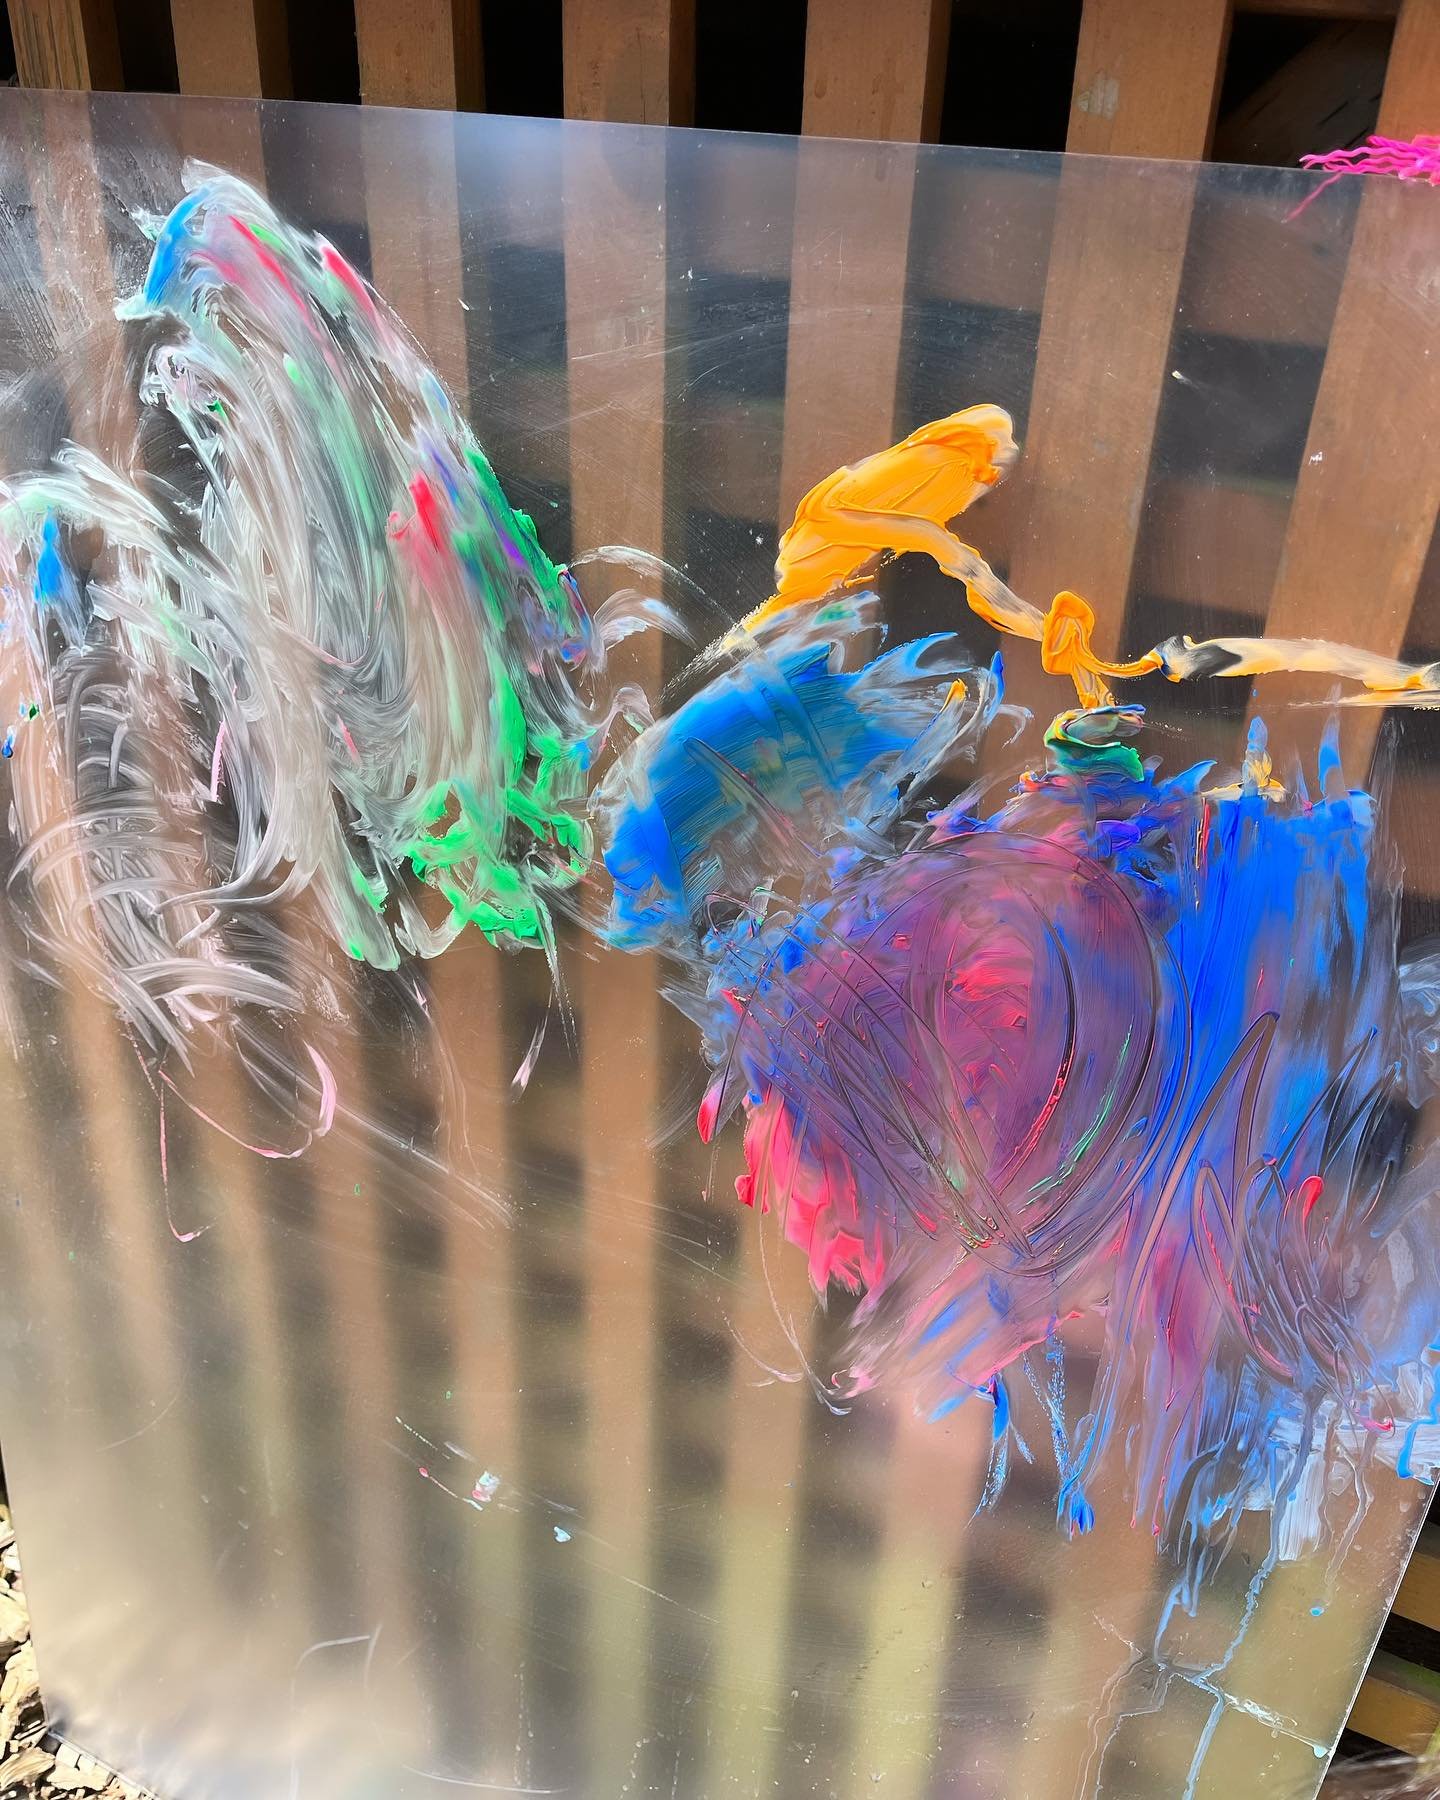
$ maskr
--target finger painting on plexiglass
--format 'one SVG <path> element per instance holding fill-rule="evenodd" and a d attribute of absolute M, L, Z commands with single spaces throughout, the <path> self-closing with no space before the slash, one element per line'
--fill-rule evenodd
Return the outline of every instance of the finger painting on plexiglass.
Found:
<path fill-rule="evenodd" d="M 45 1690 L 62 1729 L 166 1795 L 521 1793 L 1304 1794 L 1321 1778 L 1440 1464 L 1436 953 L 1424 721 L 1440 694 L 1419 595 L 1398 633 L 1362 593 L 1269 614 L 1317 467 L 1385 431 L 1383 395 L 1321 407 L 1374 238 L 1427 245 L 1438 219 L 1427 196 L 1297 176 L 474 120 L 14 99 L 5 168 L 4 927 L 15 1295 L 4 1347 L 5 1432 Z M 1059 287 L 1086 292 L 1060 222 L 1129 201 L 1192 219 L 1172 262 L 1148 405 L 1106 400 L 1135 343 L 1089 334 L 1092 439 L 1056 447 Z M 1045 484 L 1109 504 L 1113 441 L 1148 444 L 1120 590 L 1092 589 Z M 865 254 L 866 220 L 909 207 L 909 259 Z M 816 302 L 813 248 L 839 219 L 853 266 Z M 845 376 L 870 347 L 893 381 Z M 403 152 L 417 203 L 386 187 Z M 1343 490 L 1325 525 L 1347 554 Z"/>

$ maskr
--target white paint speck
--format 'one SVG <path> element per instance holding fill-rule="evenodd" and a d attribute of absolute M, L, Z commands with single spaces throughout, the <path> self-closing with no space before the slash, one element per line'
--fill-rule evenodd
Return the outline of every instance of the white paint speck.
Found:
<path fill-rule="evenodd" d="M 1076 104 L 1081 111 L 1110 120 L 1114 118 L 1118 109 L 1120 94 L 1120 85 L 1117 79 L 1100 71 L 1088 88 L 1078 96 Z"/>

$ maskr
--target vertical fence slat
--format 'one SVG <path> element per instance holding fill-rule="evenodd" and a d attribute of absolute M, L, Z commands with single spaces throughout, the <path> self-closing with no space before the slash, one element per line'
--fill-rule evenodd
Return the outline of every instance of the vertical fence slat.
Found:
<path fill-rule="evenodd" d="M 1435 233 L 1399 229 L 1405 191 L 1388 187 L 1365 194 L 1312 418 L 1267 623 L 1271 633 L 1353 637 L 1358 625 L 1369 647 L 1390 655 L 1400 651 L 1440 502 L 1440 467 L 1425 445 L 1440 406 L 1440 361 L 1426 353 L 1432 309 L 1416 307 L 1416 295 L 1437 252 Z M 1421 223 L 1406 214 L 1406 228 Z"/>
<path fill-rule="evenodd" d="M 654 1381 L 660 1347 L 658 1188 L 653 1138 L 660 1087 L 660 972 L 651 959 L 602 954 L 584 963 L 579 980 L 585 1199 L 583 1265 L 586 1297 L 590 1576 L 584 1714 L 594 1792 L 622 1792 L 651 1729 L 649 1671 Z M 567 140 L 564 163 L 566 331 L 570 426 L 572 539 L 576 552 L 614 542 L 663 553 L 666 286 L 665 143 L 659 138 L 598 155 L 587 136 Z M 653 124 L 685 121 L 693 92 L 693 7 L 686 0 L 570 0 L 564 8 L 564 98 L 567 118 Z M 657 690 L 661 645 L 648 634 L 616 654 L 625 676 Z"/>
<path fill-rule="evenodd" d="M 424 156 L 407 155 L 407 125 L 374 109 L 408 107 L 444 111 L 479 106 L 482 96 L 478 8 L 458 0 L 356 0 L 356 24 L 364 112 L 362 140 L 372 279 L 415 336 L 463 407 L 468 397 L 467 336 L 462 306 L 457 172 L 452 139 L 440 145 L 427 136 Z"/>
<path fill-rule="evenodd" d="M 182 94 L 234 99 L 289 98 L 292 87 L 285 0 L 170 0 L 178 80 Z M 187 151 L 240 175 L 262 188 L 266 185 L 262 135 L 258 109 L 236 108 L 226 112 L 206 108 L 198 117 L 187 109 L 180 118 L 180 136 Z"/>
<path fill-rule="evenodd" d="M 947 1646 L 954 1627 L 957 1593 L 954 1570 L 964 1570 L 972 1554 L 968 1531 L 977 1510 L 988 1460 L 987 1421 L 971 1406 L 943 1425 L 918 1414 L 903 1391 L 895 1395 L 896 1427 L 883 1487 L 889 1497 L 881 1566 L 877 1573 L 868 1635 L 872 1653 L 862 1673 L 854 1710 L 858 1723 L 852 1758 L 861 1778 L 882 1775 L 891 1800 L 933 1796 L 937 1746 L 954 1706 L 946 1692 Z M 913 1695 L 913 1704 L 901 1709 L 894 1702 L 898 1694 Z"/>
<path fill-rule="evenodd" d="M 1440 467 L 1425 446 L 1440 404 L 1440 363 L 1432 354 L 1432 312 L 1416 306 L 1435 266 L 1434 232 L 1418 237 L 1418 209 L 1404 209 L 1405 192 L 1372 181 L 1362 198 L 1292 507 L 1281 566 L 1270 604 L 1269 629 L 1276 633 L 1353 634 L 1361 595 L 1368 646 L 1393 655 L 1404 642 L 1415 592 L 1440 505 Z M 1378 130 L 1401 137 L 1433 126 L 1440 115 L 1440 6 L 1433 0 L 1404 0 L 1392 48 Z"/>
<path fill-rule="evenodd" d="M 463 121 L 436 120 L 420 133 L 395 108 L 461 111 L 483 106 L 483 70 L 476 0 L 356 0 L 356 25 L 364 106 L 361 139 L 372 281 L 415 338 L 484 445 L 484 421 L 472 418 L 471 335 L 481 328 L 468 308 L 455 135 Z M 479 1221 L 460 1177 L 446 1174 L 432 1195 L 444 1247 L 449 1358 L 454 1368 L 455 1413 L 478 1466 L 463 1465 L 464 1481 L 477 1480 L 483 1466 L 514 1482 L 517 1462 L 516 1306 L 521 1303 L 509 1225 Z M 524 1519 L 512 1509 L 493 1509 L 483 1522 L 458 1511 L 431 1489 L 419 1501 L 439 1508 L 421 1528 L 433 1555 L 457 1535 L 469 1541 L 452 1553 L 467 1563 L 465 1641 L 443 1648 L 454 1687 L 473 1696 L 473 1715 L 466 1728 L 476 1754 L 475 1779 L 496 1773 L 502 1745 L 519 1742 L 518 1673 Z M 454 1133 L 449 1154 L 482 1170 L 490 1184 L 503 1192 L 509 1177 L 494 1182 L 491 1171 L 506 1164 L 501 952 L 476 943 L 458 945 L 430 971 L 434 1029 L 462 1097 L 463 1114 L 441 1122 Z M 431 1370 L 409 1370 L 397 1335 L 391 1378 L 428 1408 L 423 1428 L 438 1440 L 444 1433 Z M 471 301 L 484 283 L 479 274 L 467 285 Z"/>
<path fill-rule="evenodd" d="M 794 1365 L 777 1313 L 806 1352 L 814 1311 L 803 1258 L 760 1220 L 742 1219 L 735 1326 L 738 1345 L 730 1410 L 725 1542 L 719 1604 L 717 1683 L 728 1696 L 710 1751 L 714 1780 L 732 1779 L 754 1792 L 793 1780 L 793 1648 L 808 1626 L 797 1622 L 825 1583 L 802 1505 L 808 1479 L 817 1490 L 831 1480 L 813 1425 L 818 1402 L 808 1381 L 760 1385 L 768 1356 Z M 830 470 L 886 444 L 895 431 L 917 154 L 889 143 L 871 150 L 812 140 L 797 147 L 791 249 L 784 424 L 777 525 L 782 529 L 801 494 Z M 909 145 L 934 137 L 938 123 L 950 8 L 936 0 L 904 0 L 883 10 L 848 0 L 812 0 L 807 10 L 803 131 L 808 138 L 886 139 Z M 857 1459 L 854 1506 L 881 1491 L 877 1463 L 887 1453 L 882 1434 L 868 1449 L 852 1444 Z M 728 1204 L 739 1139 L 726 1135 L 714 1173 L 718 1201 Z M 856 1592 L 855 1640 L 866 1637 L 876 1580 Z M 843 1683 L 848 1665 L 839 1664 L 823 1678 Z"/>
<path fill-rule="evenodd" d="M 895 147 L 933 139 L 938 128 L 951 8 L 944 0 L 903 0 L 882 10 L 856 0 L 809 0 L 807 19 L 802 130 L 806 137 L 890 140 L 872 153 L 814 140 L 797 148 L 779 525 L 782 530 L 803 492 L 832 469 L 887 444 L 896 434 L 917 152 Z M 735 1438 L 761 1436 L 732 1477 L 732 1490 L 756 1507 L 751 1532 L 738 1533 L 730 1555 L 741 1562 L 754 1553 L 769 1561 L 770 1592 L 741 1575 L 730 1591 L 746 1596 L 756 1644 L 764 1640 L 772 1690 L 747 1708 L 740 1753 L 782 1787 L 798 1773 L 789 1737 L 813 1711 L 814 1694 L 801 1694 L 798 1716 L 791 1705 L 797 1645 L 821 1625 L 805 1617 L 823 1587 L 825 1570 L 805 1523 L 802 1498 L 810 1489 L 857 1511 L 880 1513 L 879 1494 L 889 1491 L 894 1505 L 905 1505 L 898 1489 L 886 1487 L 889 1434 L 877 1431 L 847 1446 L 854 1479 L 846 1496 L 831 1496 L 834 1463 L 822 1452 L 811 1385 L 801 1380 L 781 1396 L 772 1390 L 737 1397 Z M 746 1231 L 742 1282 L 753 1287 L 755 1306 L 790 1312 L 803 1335 L 806 1314 L 814 1312 L 802 1259 L 774 1234 L 768 1271 L 760 1262 L 762 1224 Z M 862 1684 L 873 1646 L 874 1604 L 904 1547 L 891 1529 L 873 1576 L 834 1604 L 850 1617 L 844 1637 L 856 1658 L 852 1679 Z M 842 1684 L 850 1673 L 850 1652 L 843 1651 L 825 1679 Z M 745 1419 L 759 1405 L 768 1419 L 761 1435 Z M 757 1317 L 749 1327 L 763 1341 Z"/>
<path fill-rule="evenodd" d="M 1087 0 L 1083 8 L 1066 148 L 1071 153 L 1195 160 L 1205 157 L 1213 128 L 1229 28 L 1229 7 L 1225 0 L 1150 0 L 1141 8 L 1126 0 Z"/>
<path fill-rule="evenodd" d="M 1403 0 L 1397 20 L 1376 129 L 1382 135 L 1403 138 L 1435 129 L 1440 112 L 1440 4 L 1435 0 Z"/>
<path fill-rule="evenodd" d="M 478 0 L 354 0 L 362 98 L 369 105 L 474 110 L 483 105 L 483 69 Z"/>
<path fill-rule="evenodd" d="M 803 131 L 806 136 L 860 137 L 902 142 L 932 142 L 939 126 L 951 7 L 936 0 L 894 0 L 881 14 L 869 0 L 810 0 L 807 18 Z"/>
<path fill-rule="evenodd" d="M 142 1426 L 158 1422 L 159 1409 L 192 1397 L 184 1358 L 183 1325 L 170 1284 L 174 1246 L 159 1201 L 158 1139 L 152 1142 L 135 1103 L 139 1086 L 129 1037 L 104 999 L 72 976 L 62 987 L 65 1051 L 75 1081 L 77 1109 L 73 1127 L 87 1144 L 91 1166 L 103 1169 L 103 1186 L 96 1191 L 103 1213 L 113 1291 L 104 1327 L 118 1356 L 130 1358 L 141 1388 L 131 1397 L 137 1416 L 147 1400 L 156 1419 L 139 1418 Z M 109 419 L 99 397 L 122 354 L 122 330 L 115 316 L 115 283 L 105 227 L 106 187 L 85 104 L 47 94 L 30 103 L 26 163 L 47 288 L 61 341 L 72 358 L 84 358 L 92 379 L 78 388 L 66 427 L 71 440 L 108 461 L 133 437 L 134 417 L 125 401 Z M 168 1428 L 144 1433 L 144 1450 L 130 1449 L 128 1486 L 105 1516 L 104 1529 L 121 1534 L 120 1501 L 133 1494 L 129 1523 L 147 1522 L 136 1535 L 135 1571 L 147 1566 L 160 1534 L 140 1497 L 154 1488 L 191 1490 L 204 1464 L 202 1445 L 185 1427 L 197 1423 L 194 1408 L 184 1404 Z M 201 1523 L 190 1506 L 180 1506 L 165 1526 L 167 1568 L 205 1610 L 213 1576 Z M 61 817 L 72 796 L 57 792 L 55 814 Z M 84 864 L 79 880 L 88 887 L 94 875 Z M 156 734 L 156 753 L 165 753 L 162 730 Z"/>
<path fill-rule="evenodd" d="M 124 86 L 113 0 L 7 0 L 19 82 L 25 87 L 65 89 L 118 89 Z"/>
<path fill-rule="evenodd" d="M 1060 587 L 1075 587 L 1096 604 L 1103 644 L 1118 642 L 1131 574 L 1193 202 L 1193 180 L 1153 178 L 1142 166 L 1073 164 L 1063 169 L 1037 354 L 1026 455 L 1017 482 L 1030 501 L 1011 572 L 1013 585 L 1043 605 Z M 1110 156 L 1201 159 L 1209 144 L 1228 36 L 1229 0 L 1162 0 L 1140 8 L 1125 0 L 1085 0 L 1066 149 Z"/>
<path fill-rule="evenodd" d="M 1189 170 L 1154 170 L 1146 163 L 1075 161 L 1061 171 L 1023 459 L 1006 501 L 1022 511 L 1009 574 L 1014 586 L 1043 606 L 1061 587 L 1073 587 L 1095 602 L 1101 646 L 1113 646 L 1121 636 L 1189 232 L 1195 177 Z M 1125 0 L 1085 0 L 1066 150 L 1118 158 L 1203 159 L 1213 126 L 1230 24 L 1230 0 L 1161 0 L 1141 8 Z M 1138 1628 L 1155 1570 L 1147 1532 L 1116 1533 L 1112 1620 L 1121 1635 Z M 1071 1756 L 1077 1770 L 1084 1764 L 1088 1738 L 1077 1706 L 1061 1727 L 1019 1755 L 1016 1789 L 1044 1788 Z M 1094 1644 L 1093 1597 L 1061 1593 L 1049 1624 L 1048 1646 Z M 1034 701 L 1042 716 L 1065 701 L 1033 686 L 1041 680 L 1032 656 L 1014 657 L 1012 691 Z M 1109 1647 L 1084 1660 L 1098 1706 Z M 1039 1645 L 1032 1679 L 1043 1683 L 1046 1653 Z"/>
<path fill-rule="evenodd" d="M 291 94 L 291 69 L 286 16 L 286 0 L 171 0 L 171 16 L 180 91 L 185 94 L 243 98 L 284 98 Z"/>
<path fill-rule="evenodd" d="M 566 118 L 598 121 L 682 125 L 692 121 L 694 100 L 694 0 L 566 0 L 563 13 L 564 109 Z"/>
<path fill-rule="evenodd" d="M 798 150 L 780 523 L 808 488 L 831 469 L 883 445 L 893 434 L 915 169 L 914 159 L 889 150 L 876 154 L 872 181 L 857 181 L 854 159 L 803 141 Z M 918 142 L 935 135 L 947 37 L 948 8 L 936 0 L 905 0 L 882 13 L 855 0 L 811 0 L 806 27 L 804 135 Z"/>
<path fill-rule="evenodd" d="M 409 327 L 446 384 L 464 399 L 464 336 L 459 301 L 458 219 L 453 151 L 448 124 L 438 127 L 443 143 L 387 108 L 454 108 L 477 96 L 479 62 L 469 49 L 468 16 L 444 1 L 395 4 L 356 0 L 356 29 L 363 99 L 358 137 L 372 281 Z M 372 1428 L 405 1406 L 433 1404 L 433 1397 L 409 1386 L 401 1339 L 385 1282 L 390 1174 L 333 1139 L 314 1146 L 311 1155 L 330 1280 L 335 1286 L 347 1394 L 346 1419 L 362 1426 L 347 1435 L 345 1454 L 370 1496 L 353 1529 L 361 1561 L 384 1564 L 421 1539 L 433 1543 L 448 1521 L 416 1510 L 451 1504 L 417 1474 L 414 1497 L 403 1498 L 386 1444 L 396 1442 L 418 1467 L 425 1451 L 398 1426 L 389 1439 Z M 375 1594 L 376 1613 L 400 1634 L 414 1629 L 414 1597 L 382 1566 Z M 376 1073 L 366 1067 L 359 1042 L 346 1041 L 335 1061 L 339 1090 L 363 1100 Z M 358 1019 L 367 1006 L 363 982 L 357 974 L 346 999 Z M 404 1422 L 428 1437 L 431 1412 Z"/>
<path fill-rule="evenodd" d="M 1379 654 L 1399 654 L 1409 634 L 1418 586 L 1440 509 L 1440 469 L 1427 444 L 1440 404 L 1440 360 L 1432 354 L 1436 311 L 1428 296 L 1440 244 L 1433 208 L 1406 206 L 1411 195 L 1386 181 L 1365 181 L 1266 622 L 1270 634 L 1357 639 Z M 1377 129 L 1402 137 L 1432 127 L 1440 111 L 1440 7 L 1435 0 L 1404 0 L 1391 50 Z M 1362 780 L 1384 714 L 1369 708 L 1347 710 L 1341 743 L 1352 778 Z M 1437 892 L 1440 873 L 1433 865 L 1411 874 L 1425 891 Z"/>

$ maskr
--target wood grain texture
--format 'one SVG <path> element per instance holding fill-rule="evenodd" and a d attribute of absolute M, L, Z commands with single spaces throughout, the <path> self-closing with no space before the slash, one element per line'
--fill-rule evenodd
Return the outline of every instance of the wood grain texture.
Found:
<path fill-rule="evenodd" d="M 1401 138 L 1440 129 L 1440 0 L 1403 0 L 1396 26 L 1377 126 L 1379 134 Z"/>
<path fill-rule="evenodd" d="M 354 0 L 362 99 L 369 105 L 474 110 L 483 106 L 483 69 L 478 0 Z"/>
<path fill-rule="evenodd" d="M 1162 158 L 1198 159 L 1206 156 L 1214 123 L 1230 22 L 1229 0 L 1147 0 L 1142 7 L 1129 0 L 1086 0 L 1083 10 L 1066 147 L 1070 152 Z"/>
<path fill-rule="evenodd" d="M 694 101 L 694 0 L 566 0 L 563 11 L 564 110 L 567 118 L 597 121 L 682 125 L 692 121 Z"/>
<path fill-rule="evenodd" d="M 183 94 L 254 98 L 286 98 L 293 92 L 286 15 L 286 0 L 171 0 L 171 14 L 180 90 Z"/>
<path fill-rule="evenodd" d="M 1399 0 L 1236 0 L 1236 13 L 1259 13 L 1269 16 L 1286 16 L 1328 20 L 1393 20 L 1399 9 Z"/>
<path fill-rule="evenodd" d="M 8 0 L 8 12 L 15 51 L 18 81 L 24 87 L 57 89 L 119 89 L 124 86 L 113 0 Z"/>
<path fill-rule="evenodd" d="M 938 129 L 951 10 L 944 0 L 895 0 L 879 9 L 869 0 L 809 0 L 807 14 L 803 132 L 811 136 L 863 137 L 906 142 L 932 141 Z"/>

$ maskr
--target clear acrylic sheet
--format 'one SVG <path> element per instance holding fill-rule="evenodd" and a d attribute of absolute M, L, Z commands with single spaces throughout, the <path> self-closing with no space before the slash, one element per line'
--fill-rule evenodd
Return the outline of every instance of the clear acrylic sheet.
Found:
<path fill-rule="evenodd" d="M 1 910 L 10 1158 L 3 1217 L 0 1419 L 45 1695 L 61 1730 L 168 1799 L 509 1792 L 947 1796 L 1310 1794 L 1320 1781 L 1430 1492 L 1376 1453 L 1325 1550 L 1267 1563 L 1270 1518 L 1254 1510 L 1185 1610 L 1175 1561 L 1133 1506 L 1120 1457 L 1090 1487 L 1093 1531 L 1061 1530 L 1043 1412 L 1024 1395 L 1026 1443 L 995 1506 L 983 1508 L 997 1409 L 981 1396 L 932 1420 L 901 1374 L 837 1396 L 854 1297 L 818 1299 L 779 1218 L 737 1205 L 738 1127 L 703 1145 L 693 1127 L 706 1076 L 696 1027 L 665 1001 L 662 958 L 621 952 L 557 908 L 555 946 L 508 953 L 473 928 L 420 968 L 422 1023 L 372 959 L 323 951 L 342 1013 L 323 1027 L 339 1122 L 293 1156 L 256 1155 L 204 1116 L 237 1117 L 234 1048 L 196 1048 L 185 1097 L 138 1054 L 100 986 L 46 957 L 14 905 Z M 1292 218 L 1315 181 L 1286 173 L 354 110 L 2 95 L 4 470 L 14 480 L 71 441 L 140 474 L 163 454 L 136 426 L 145 319 L 121 320 L 195 157 L 259 185 L 290 226 L 324 235 L 402 316 L 552 559 L 623 545 L 669 562 L 663 595 L 699 646 L 767 599 L 779 535 L 809 485 L 954 409 L 991 402 L 1013 415 L 1021 458 L 964 535 L 1040 605 L 1073 584 L 1111 619 L 1110 648 L 1260 630 L 1297 549 L 1291 516 L 1355 232 L 1359 185 L 1341 183 Z M 1402 936 L 1424 938 L 1439 896 L 1429 713 L 1351 709 L 1341 719 L 1341 754 L 1358 786 L 1376 744 L 1404 875 Z M 1433 570 L 1408 622 L 1383 616 L 1351 582 L 1343 548 L 1384 524 L 1328 503 L 1334 578 L 1284 627 L 1427 660 L 1440 634 Z M 1239 765 L 1251 683 L 1144 684 L 1154 754 Z M 907 556 L 875 577 L 891 643 L 951 630 L 982 669 L 998 644 L 933 564 Z M 1369 202 L 1418 345 L 1435 331 L 1436 196 L 1393 187 Z M 986 744 L 981 773 L 1012 783 L 1065 694 L 1023 646 L 1004 645 L 1012 700 L 1037 714 L 1016 745 Z M 1265 704 L 1275 765 L 1316 755 L 1331 679 L 1278 677 Z M 1415 351 L 1396 338 L 1389 390 L 1327 428 L 1383 446 Z M 682 674 L 692 648 L 644 631 L 614 652 L 641 685 Z M 1071 1421 L 1083 1410 L 1104 1334 L 1098 1313 L 1066 1329 Z M 272 754 L 300 756 L 300 720 L 264 714 Z M 1384 464 L 1397 495 L 1428 442 Z M 1111 500 L 1130 483 L 1143 496 L 1126 529 Z M 1417 1162 L 1430 1139 L 1422 1108 L 1405 1152 Z"/>

